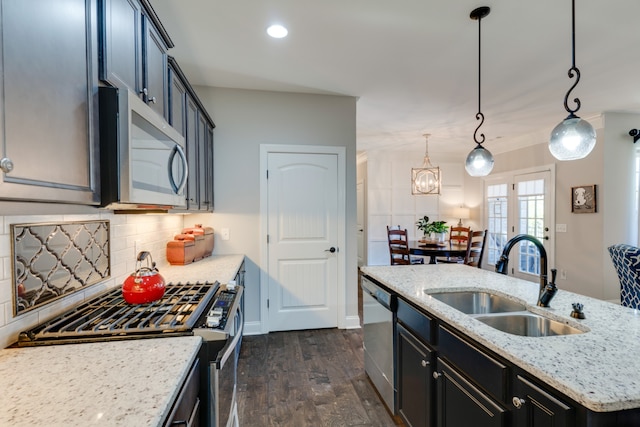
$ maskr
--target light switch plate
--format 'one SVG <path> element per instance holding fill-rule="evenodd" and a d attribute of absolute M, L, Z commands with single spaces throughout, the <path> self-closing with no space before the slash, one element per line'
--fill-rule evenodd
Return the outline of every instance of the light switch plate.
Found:
<path fill-rule="evenodd" d="M 230 233 L 229 228 L 222 228 L 221 231 L 221 236 L 222 240 L 229 240 L 230 238 Z"/>
<path fill-rule="evenodd" d="M 567 224 L 556 224 L 556 232 L 567 232 Z"/>

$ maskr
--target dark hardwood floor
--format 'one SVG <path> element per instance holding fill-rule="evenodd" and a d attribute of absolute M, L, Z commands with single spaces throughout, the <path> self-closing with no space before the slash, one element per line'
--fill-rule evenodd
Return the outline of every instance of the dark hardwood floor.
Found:
<path fill-rule="evenodd" d="M 267 335 L 243 337 L 238 373 L 238 384 L 239 418 L 241 427 L 280 426 L 381 426 L 403 426 L 399 419 L 390 415 L 365 373 L 364 368 L 362 342 L 362 329 L 352 330 L 322 329 L 271 333 Z"/>

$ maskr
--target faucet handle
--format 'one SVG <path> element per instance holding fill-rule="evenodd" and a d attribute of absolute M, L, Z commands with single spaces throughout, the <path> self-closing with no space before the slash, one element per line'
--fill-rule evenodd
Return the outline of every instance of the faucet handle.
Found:
<path fill-rule="evenodd" d="M 551 268 L 551 279 L 550 283 L 555 285 L 556 278 L 557 274 L 557 269 L 553 268 L 552 270 Z"/>

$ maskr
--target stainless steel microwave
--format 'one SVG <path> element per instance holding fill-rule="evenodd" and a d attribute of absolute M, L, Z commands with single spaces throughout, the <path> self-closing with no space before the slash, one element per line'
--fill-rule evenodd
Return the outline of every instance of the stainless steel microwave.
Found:
<path fill-rule="evenodd" d="M 184 137 L 131 91 L 109 87 L 100 87 L 99 91 L 101 206 L 116 210 L 165 210 L 186 206 L 186 185 L 188 174 L 188 168 Z"/>

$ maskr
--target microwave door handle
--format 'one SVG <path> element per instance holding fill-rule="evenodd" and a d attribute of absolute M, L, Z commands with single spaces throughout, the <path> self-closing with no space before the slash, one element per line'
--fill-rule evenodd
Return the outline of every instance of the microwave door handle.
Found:
<path fill-rule="evenodd" d="M 169 159 L 168 170 L 169 168 L 169 176 L 171 184 L 175 193 L 179 194 L 183 191 L 186 184 L 187 179 L 188 175 L 188 164 L 186 156 L 182 147 L 178 144 L 176 144 L 173 149 Z M 173 175 L 172 167 L 174 158 L 176 153 L 178 153 L 182 161 L 184 169 L 184 173 L 181 180 L 179 184 L 176 185 Z"/>

